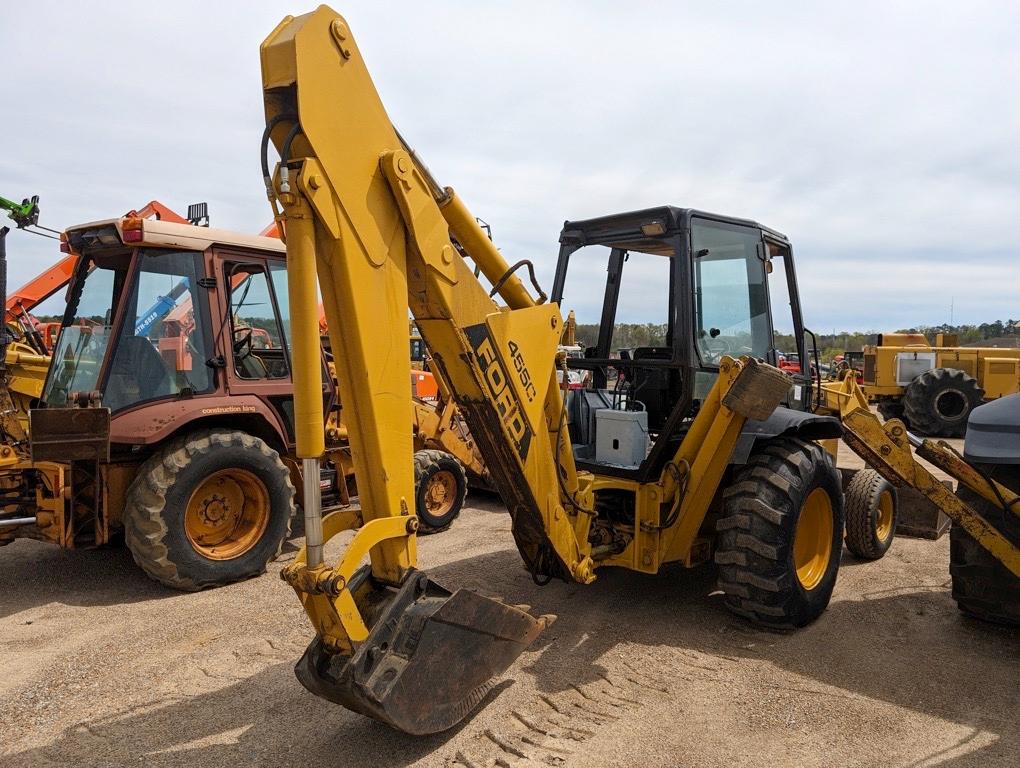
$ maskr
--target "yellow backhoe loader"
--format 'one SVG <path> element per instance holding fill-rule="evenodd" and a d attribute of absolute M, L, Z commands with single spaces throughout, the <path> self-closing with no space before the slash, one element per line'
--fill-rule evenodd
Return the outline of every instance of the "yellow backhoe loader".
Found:
<path fill-rule="evenodd" d="M 783 280 L 794 280 L 790 243 L 781 234 L 747 221 L 668 207 L 566 224 L 552 302 L 536 287 L 534 298 L 517 274 L 528 262 L 509 265 L 454 192 L 440 186 L 397 134 L 386 114 L 346 22 L 325 6 L 307 16 L 286 19 L 261 47 L 267 121 L 263 152 L 272 140 L 282 159 L 266 186 L 287 236 L 298 455 L 313 467 L 324 450 L 314 311 L 318 271 L 361 496 L 362 510 L 321 517 L 313 497 L 305 497 L 306 549 L 284 573 L 304 604 L 318 635 L 297 668 L 303 684 L 325 697 L 412 733 L 436 732 L 461 720 L 545 624 L 523 611 L 462 590 L 451 594 L 417 570 L 411 432 L 406 421 L 411 394 L 395 386 L 394 372 L 407 370 L 406 322 L 409 308 L 433 357 L 432 364 L 461 410 L 511 516 L 513 535 L 527 568 L 538 584 L 560 579 L 589 585 L 601 567 L 618 566 L 653 574 L 670 562 L 693 567 L 716 556 L 731 609 L 766 626 L 801 627 L 825 611 L 837 574 L 843 532 L 842 491 L 832 459 L 814 439 L 834 442 L 840 433 L 839 419 L 810 413 L 810 379 L 796 381 L 755 357 L 776 362 L 764 269 L 770 253 L 786 264 Z M 586 245 L 600 247 L 610 263 L 599 344 L 569 362 L 590 373 L 590 389 L 570 393 L 555 367 L 564 324 L 558 306 L 571 263 L 585 276 L 593 271 L 577 251 Z M 653 258 L 666 270 L 660 296 L 674 310 L 662 345 L 633 350 L 630 360 L 611 359 L 612 329 L 629 253 Z M 323 564 L 322 542 L 351 527 L 358 531 L 336 567 Z M 717 306 L 732 302 L 745 311 L 724 329 L 716 328 Z M 626 374 L 609 388 L 609 368 Z M 799 329 L 801 308 L 791 307 Z"/>
<path fill-rule="evenodd" d="M 564 224 L 551 302 L 537 284 L 530 261 L 507 262 L 453 190 L 440 185 L 391 124 L 346 20 L 324 5 L 310 14 L 285 18 L 260 47 L 266 122 L 262 145 L 266 189 L 276 218 L 285 225 L 293 344 L 296 453 L 309 467 L 316 467 L 324 447 L 314 302 L 318 277 L 334 350 L 362 507 L 323 516 L 313 492 L 304 499 L 306 546 L 281 575 L 295 590 L 317 634 L 295 670 L 310 691 L 411 734 L 436 733 L 462 720 L 550 620 L 467 591 L 449 592 L 416 568 L 413 444 L 407 418 L 410 394 L 398 373 L 408 369 L 406 334 L 409 309 L 433 357 L 432 364 L 464 416 L 512 519 L 512 533 L 526 567 L 538 585 L 557 580 L 591 585 L 600 569 L 615 566 L 653 574 L 669 563 L 691 567 L 715 558 L 727 607 L 764 627 L 800 628 L 825 611 L 836 579 L 843 536 L 843 491 L 832 458 L 846 405 L 834 390 L 831 398 L 805 374 L 778 371 L 773 328 L 780 312 L 793 322 L 801 360 L 808 359 L 791 247 L 785 236 L 754 222 L 668 206 Z M 642 259 L 662 276 L 654 282 L 669 317 L 664 338 L 616 357 L 615 331 L 631 280 L 645 274 Z M 575 278 L 590 295 L 592 275 L 605 276 L 598 342 L 577 358 L 560 352 L 564 323 L 558 306 Z M 355 532 L 335 566 L 324 563 L 323 542 L 348 529 Z M 567 369 L 585 372 L 584 388 L 571 390 Z M 272 142 L 281 158 L 272 175 L 265 155 Z M 780 281 L 787 300 L 770 299 L 771 278 Z M 527 268 L 534 293 L 520 279 Z"/>

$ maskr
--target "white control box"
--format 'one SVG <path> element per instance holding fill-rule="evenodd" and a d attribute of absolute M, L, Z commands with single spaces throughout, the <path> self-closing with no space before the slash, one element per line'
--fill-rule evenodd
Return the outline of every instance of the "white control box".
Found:
<path fill-rule="evenodd" d="M 647 455 L 649 443 L 647 411 L 626 411 L 610 409 L 600 409 L 595 412 L 596 431 L 596 462 L 602 464 L 611 464 L 626 467 L 637 468 Z"/>

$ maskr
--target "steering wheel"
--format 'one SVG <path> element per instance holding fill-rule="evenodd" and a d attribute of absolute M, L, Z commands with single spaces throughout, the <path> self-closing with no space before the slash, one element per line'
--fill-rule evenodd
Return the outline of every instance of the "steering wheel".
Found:
<path fill-rule="evenodd" d="M 732 352 L 732 347 L 728 341 L 719 337 L 712 338 L 708 337 L 701 339 L 701 346 L 704 352 L 712 358 L 711 362 L 720 362 L 722 357 Z"/>
<path fill-rule="evenodd" d="M 233 328 L 233 348 L 234 356 L 237 361 L 241 361 L 252 355 L 253 349 L 253 329 L 249 326 L 242 326 Z"/>

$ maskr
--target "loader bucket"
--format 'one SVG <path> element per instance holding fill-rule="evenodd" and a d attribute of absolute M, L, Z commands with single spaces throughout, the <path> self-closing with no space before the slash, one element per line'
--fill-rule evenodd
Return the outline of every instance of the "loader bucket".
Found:
<path fill-rule="evenodd" d="M 372 623 L 368 638 L 351 655 L 331 653 L 317 636 L 294 668 L 299 681 L 312 693 L 413 735 L 425 735 L 449 729 L 468 715 L 494 686 L 494 677 L 504 672 L 546 626 L 548 618 L 535 618 L 521 610 L 464 589 L 452 593 L 430 581 L 423 572 L 413 570 L 399 589 L 390 591 Z M 375 605 L 381 596 L 377 587 L 358 600 L 359 604 Z"/>

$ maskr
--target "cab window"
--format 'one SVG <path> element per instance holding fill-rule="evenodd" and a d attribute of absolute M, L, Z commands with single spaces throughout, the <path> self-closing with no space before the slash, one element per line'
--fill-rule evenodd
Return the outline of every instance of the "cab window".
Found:
<path fill-rule="evenodd" d="M 703 366 L 717 367 L 723 356 L 739 357 L 745 355 L 763 359 L 768 358 L 772 346 L 770 322 L 768 312 L 766 274 L 763 261 L 760 255 L 761 233 L 752 228 L 695 219 L 692 225 L 692 249 L 694 268 L 696 325 L 695 342 Z"/>
<path fill-rule="evenodd" d="M 282 379 L 289 377 L 289 368 L 285 351 L 285 336 L 269 278 L 264 267 L 256 264 L 235 264 L 229 269 L 230 299 L 230 318 L 234 374 L 241 379 L 254 380 Z"/>
<path fill-rule="evenodd" d="M 213 374 L 206 362 L 211 356 L 211 342 L 206 313 L 206 291 L 198 286 L 198 280 L 202 273 L 202 253 L 192 251 L 172 252 L 156 249 L 143 249 L 138 252 L 133 284 L 124 304 L 126 314 L 117 337 L 103 400 L 114 412 L 146 401 L 209 392 L 213 387 Z"/>

